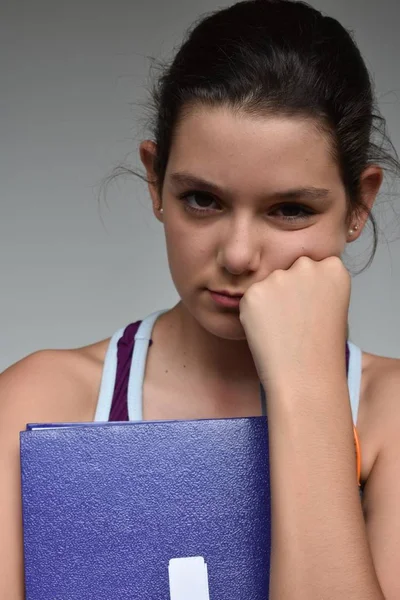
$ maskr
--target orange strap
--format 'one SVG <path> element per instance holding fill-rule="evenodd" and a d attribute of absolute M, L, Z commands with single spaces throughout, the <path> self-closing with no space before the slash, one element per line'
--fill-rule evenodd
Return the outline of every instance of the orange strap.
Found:
<path fill-rule="evenodd" d="M 357 478 L 358 486 L 361 487 L 361 452 L 359 439 L 356 427 L 354 425 L 353 427 L 354 435 L 354 439 L 356 454 L 356 458 Z"/>

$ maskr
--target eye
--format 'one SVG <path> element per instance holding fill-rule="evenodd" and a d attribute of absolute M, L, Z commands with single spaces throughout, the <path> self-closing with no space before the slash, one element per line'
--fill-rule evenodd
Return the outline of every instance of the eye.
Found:
<path fill-rule="evenodd" d="M 217 210 L 220 210 L 220 206 L 218 202 L 211 194 L 204 192 L 195 191 L 191 191 L 181 195 L 180 198 L 183 201 L 185 209 L 189 212 L 195 213 L 208 214 Z"/>
<path fill-rule="evenodd" d="M 286 203 L 280 205 L 273 210 L 272 214 L 277 214 L 277 216 L 288 221 L 295 221 L 309 218 L 316 213 L 311 209 L 302 205 L 295 203 Z"/>

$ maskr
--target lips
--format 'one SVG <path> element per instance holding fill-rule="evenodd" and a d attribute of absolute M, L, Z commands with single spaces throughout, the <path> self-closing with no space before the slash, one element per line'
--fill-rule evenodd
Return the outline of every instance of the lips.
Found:
<path fill-rule="evenodd" d="M 225 296 L 229 298 L 237 298 L 241 299 L 243 297 L 244 293 L 240 292 L 231 292 L 224 290 L 210 290 L 211 293 L 217 294 L 221 296 Z"/>
<path fill-rule="evenodd" d="M 222 291 L 215 291 L 209 290 L 211 297 L 216 304 L 225 308 L 232 308 L 237 310 L 239 307 L 241 299 L 244 295 L 240 293 L 232 294 L 232 292 Z"/>

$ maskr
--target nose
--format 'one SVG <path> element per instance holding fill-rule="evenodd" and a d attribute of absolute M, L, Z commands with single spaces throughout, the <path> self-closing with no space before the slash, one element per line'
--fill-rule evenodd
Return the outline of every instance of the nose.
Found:
<path fill-rule="evenodd" d="M 219 266 L 233 275 L 240 275 L 257 271 L 259 267 L 261 259 L 261 246 L 257 229 L 252 223 L 250 217 L 238 217 L 227 222 L 218 249 L 218 254 L 217 261 Z"/>

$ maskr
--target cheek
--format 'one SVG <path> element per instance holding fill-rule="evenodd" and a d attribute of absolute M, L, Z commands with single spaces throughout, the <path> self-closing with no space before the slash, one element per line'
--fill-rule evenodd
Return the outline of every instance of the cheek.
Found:
<path fill-rule="evenodd" d="M 315 261 L 320 261 L 331 256 L 336 256 L 340 257 L 344 249 L 345 243 L 345 238 L 336 231 L 335 232 L 326 230 L 318 232 L 312 228 L 281 235 L 275 241 L 274 247 L 265 252 L 267 262 L 272 270 L 279 269 L 285 270 L 290 268 L 296 260 L 302 256 L 306 256 Z"/>
<path fill-rule="evenodd" d="M 165 231 L 167 252 L 171 273 L 175 283 L 178 280 L 183 282 L 191 280 L 196 274 L 209 260 L 212 255 L 212 245 L 205 235 L 200 232 L 188 227 L 180 227 L 177 223 L 171 224 L 165 223 Z"/>

